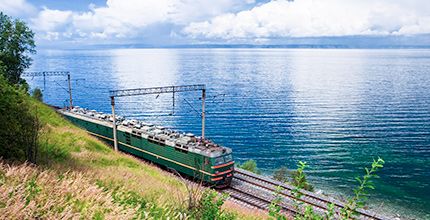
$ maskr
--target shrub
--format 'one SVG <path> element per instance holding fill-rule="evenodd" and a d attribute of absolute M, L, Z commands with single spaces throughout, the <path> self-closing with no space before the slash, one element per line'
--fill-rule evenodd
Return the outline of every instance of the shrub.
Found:
<path fill-rule="evenodd" d="M 178 198 L 179 201 L 184 201 L 181 203 L 187 206 L 183 207 L 189 213 L 190 219 L 209 220 L 221 220 L 236 219 L 236 217 L 233 213 L 226 212 L 221 208 L 228 197 L 228 194 L 219 194 L 215 191 L 207 188 L 203 186 L 203 182 L 196 183 L 181 177 L 179 173 L 178 174 L 181 178 L 186 190 L 186 197 Z"/>
<path fill-rule="evenodd" d="M 277 180 L 281 182 L 287 182 L 288 180 L 289 171 L 288 171 L 287 167 L 283 166 L 282 167 L 276 170 L 273 175 L 273 179 Z"/>
<path fill-rule="evenodd" d="M 293 171 L 291 174 L 291 184 L 295 186 L 300 189 L 304 189 L 309 191 L 313 191 L 314 189 L 314 188 L 311 184 L 307 182 L 307 180 L 306 176 L 304 172 L 304 169 L 308 167 L 307 163 L 305 162 L 299 161 L 298 165 L 297 166 L 297 170 Z"/>
<path fill-rule="evenodd" d="M 304 162 L 299 161 L 298 168 L 297 170 L 290 171 L 286 168 L 288 167 L 283 166 L 277 170 L 273 173 L 273 179 L 277 180 L 281 182 L 286 182 L 295 186 L 299 186 L 303 189 L 310 191 L 314 191 L 314 188 L 311 184 L 307 182 L 306 176 L 304 173 L 304 169 L 309 166 Z"/>
<path fill-rule="evenodd" d="M 262 172 L 258 169 L 256 161 L 251 159 L 249 160 L 248 160 L 242 164 L 239 164 L 238 167 L 245 170 L 258 174 L 259 174 Z"/>
<path fill-rule="evenodd" d="M 379 169 L 383 168 L 384 160 L 378 157 L 377 161 L 374 159 L 370 169 L 366 167 L 364 168 L 365 174 L 361 177 L 356 177 L 357 182 L 359 183 L 358 187 L 353 190 L 354 196 L 349 199 L 345 207 L 341 210 L 343 219 L 348 219 L 352 218 L 355 213 L 356 215 L 356 209 L 364 207 L 366 201 L 368 197 L 368 192 L 366 191 L 376 189 L 372 181 L 373 178 L 377 178 L 379 177 L 375 174 Z"/>
<path fill-rule="evenodd" d="M 271 201 L 271 203 L 269 207 L 269 216 L 272 217 L 277 220 L 286 220 L 287 218 L 286 216 L 281 213 L 281 207 L 280 205 L 282 201 L 282 196 L 281 198 L 280 194 L 284 189 L 283 187 L 279 186 L 278 186 L 275 191 L 274 194 L 275 198 Z"/>
<path fill-rule="evenodd" d="M 39 133 L 41 126 L 37 117 L 37 110 L 32 112 L 30 107 L 32 107 L 29 103 L 29 98 L 25 92 L 17 86 L 9 85 L 5 78 L 0 73 L 0 138 L 0 156 L 5 159 L 18 160 L 27 160 L 34 163 L 36 162 L 37 148 L 37 142 Z"/>
<path fill-rule="evenodd" d="M 207 189 L 203 192 L 199 205 L 196 210 L 194 216 L 196 219 L 207 220 L 222 220 L 235 219 L 235 216 L 233 214 L 225 212 L 222 208 L 223 205 L 228 196 L 229 195 L 225 194 L 220 195 L 215 191 Z"/>

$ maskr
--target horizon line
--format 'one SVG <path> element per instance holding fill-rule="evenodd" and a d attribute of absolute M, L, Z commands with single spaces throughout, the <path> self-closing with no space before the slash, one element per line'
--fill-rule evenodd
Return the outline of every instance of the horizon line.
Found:
<path fill-rule="evenodd" d="M 233 49 L 237 48 L 238 49 L 247 49 L 247 48 L 251 49 L 255 48 L 256 49 L 260 48 L 265 49 L 278 49 L 276 48 L 283 49 L 430 49 L 430 45 L 363 45 L 331 44 L 188 44 L 166 45 L 158 45 L 134 43 L 127 44 L 102 44 L 86 45 L 82 45 L 82 47 L 76 46 L 65 47 L 57 46 L 55 48 L 47 45 L 43 45 L 38 48 L 41 49 L 49 49 L 53 50 L 57 49 L 62 50 L 62 49 L 77 50 L 105 49 L 200 49 L 198 48 L 205 49 L 229 49 L 229 48 Z"/>

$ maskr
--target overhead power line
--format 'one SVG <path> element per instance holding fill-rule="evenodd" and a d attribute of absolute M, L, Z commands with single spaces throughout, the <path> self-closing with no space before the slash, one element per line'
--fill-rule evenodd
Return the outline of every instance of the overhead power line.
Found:
<path fill-rule="evenodd" d="M 69 94 L 69 102 L 70 106 L 68 107 L 72 108 L 73 107 L 72 90 L 71 83 L 71 79 L 70 72 L 68 71 L 41 71 L 37 72 L 25 72 L 20 75 L 23 77 L 38 77 L 42 76 L 44 81 L 44 88 L 46 83 L 45 77 L 48 76 L 67 76 L 68 86 L 68 91 L 66 90 Z"/>

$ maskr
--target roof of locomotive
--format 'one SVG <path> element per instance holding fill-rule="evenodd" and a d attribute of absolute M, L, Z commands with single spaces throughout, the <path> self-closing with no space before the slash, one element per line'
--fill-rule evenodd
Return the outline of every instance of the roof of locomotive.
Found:
<path fill-rule="evenodd" d="M 204 139 L 191 133 L 184 133 L 160 126 L 156 126 L 150 123 L 145 122 L 133 119 L 126 119 L 120 116 L 116 116 L 116 122 L 118 130 L 139 135 L 145 139 L 157 137 L 155 140 L 164 141 L 166 145 L 202 155 L 209 157 L 217 157 L 228 154 L 232 152 L 230 148 L 218 145 L 208 139 Z M 88 110 L 77 106 L 69 110 L 63 109 L 57 110 L 63 114 L 89 121 L 109 127 L 112 127 L 113 118 L 111 114 L 107 114 L 93 110 Z"/>

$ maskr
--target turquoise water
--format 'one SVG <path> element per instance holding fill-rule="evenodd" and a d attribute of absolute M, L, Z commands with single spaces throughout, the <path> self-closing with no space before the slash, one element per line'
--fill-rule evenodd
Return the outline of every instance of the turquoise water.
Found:
<path fill-rule="evenodd" d="M 374 205 L 408 217 L 430 218 L 430 50 L 346 50 L 312 49 L 117 49 L 94 51 L 79 50 L 59 51 L 40 51 L 35 57 L 31 70 L 68 70 L 72 73 L 75 104 L 87 108 L 110 112 L 108 90 L 141 87 L 203 83 L 208 86 L 207 117 L 207 136 L 219 143 L 232 148 L 237 161 L 255 159 L 262 170 L 268 174 L 283 165 L 293 169 L 298 160 L 309 162 L 310 181 L 318 188 L 328 192 L 351 193 L 351 187 L 355 185 L 354 177 L 361 174 L 364 166 L 369 165 L 372 159 L 381 156 L 386 162 L 371 198 Z M 200 106 L 199 93 L 183 93 L 176 96 L 175 110 L 172 109 L 171 94 L 119 98 L 117 106 L 119 114 L 142 119 L 185 131 L 200 133 Z M 62 106 L 67 103 L 66 82 L 63 77 L 49 77 L 44 87 L 41 79 L 29 79 L 30 84 L 44 89 L 45 100 L 49 103 Z"/>

